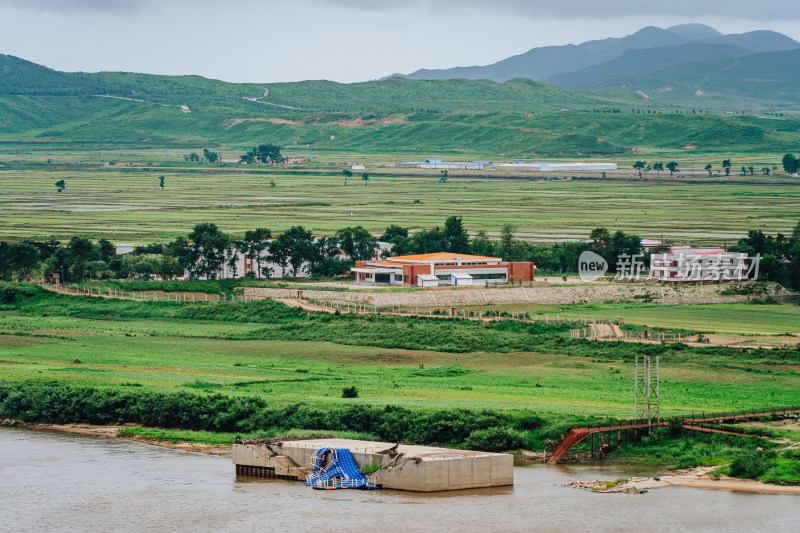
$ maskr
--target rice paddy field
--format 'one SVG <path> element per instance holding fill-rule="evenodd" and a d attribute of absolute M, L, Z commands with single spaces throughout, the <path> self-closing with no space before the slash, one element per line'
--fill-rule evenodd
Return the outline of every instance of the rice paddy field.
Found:
<path fill-rule="evenodd" d="M 237 235 L 261 226 L 278 232 L 299 223 L 317 235 L 329 235 L 342 227 L 362 225 L 379 236 L 389 224 L 398 224 L 415 230 L 441 225 L 447 216 L 459 215 L 472 233 L 483 230 L 493 237 L 506 222 L 518 226 L 518 238 L 545 242 L 586 239 L 592 228 L 605 227 L 651 238 L 664 238 L 687 243 L 734 243 L 751 229 L 760 229 L 769 234 L 789 233 L 800 217 L 800 180 L 782 177 L 680 178 L 669 180 L 620 178 L 616 179 L 531 176 L 497 177 L 486 172 L 452 177 L 440 184 L 439 173 L 390 172 L 380 166 L 370 170 L 370 179 L 364 182 L 358 172 L 345 183 L 339 166 L 329 169 L 254 171 L 235 168 L 158 168 L 145 165 L 100 167 L 74 166 L 23 168 L 0 165 L 0 239 L 67 239 L 79 233 L 120 243 L 163 242 L 188 233 L 200 221 L 214 222 L 227 232 Z M 65 191 L 58 193 L 54 183 L 62 178 L 66 183 Z M 159 188 L 159 176 L 165 176 L 165 189 Z"/>

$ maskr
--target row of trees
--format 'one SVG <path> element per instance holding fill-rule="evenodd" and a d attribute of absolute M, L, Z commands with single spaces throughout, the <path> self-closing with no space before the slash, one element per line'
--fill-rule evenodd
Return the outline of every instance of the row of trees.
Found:
<path fill-rule="evenodd" d="M 539 244 L 522 241 L 516 238 L 517 227 L 512 224 L 505 224 L 501 229 L 497 239 L 491 239 L 485 231 L 479 231 L 471 239 L 460 217 L 452 216 L 446 219 L 444 226 L 420 231 L 410 236 L 408 228 L 391 225 L 378 240 L 393 243 L 392 255 L 403 255 L 429 253 L 441 251 L 497 257 L 507 261 L 533 261 L 539 270 L 546 272 L 576 272 L 580 253 L 589 250 L 594 251 L 606 259 L 611 269 L 615 270 L 618 254 L 632 255 L 641 253 L 641 238 L 619 231 L 612 233 L 607 228 L 596 228 L 591 233 L 589 242 L 572 242 L 549 244 Z"/>
<path fill-rule="evenodd" d="M 776 282 L 800 291 L 800 222 L 797 223 L 790 236 L 786 236 L 780 233 L 775 236 L 766 235 L 760 230 L 751 230 L 746 237 L 738 241 L 737 245 L 729 249 L 732 251 L 744 252 L 753 257 L 757 254 L 761 254 L 761 261 L 759 267 L 759 276 L 763 279 Z"/>
<path fill-rule="evenodd" d="M 665 164 L 660 162 L 656 162 L 651 164 L 643 160 L 638 160 L 631 166 L 638 172 L 640 179 L 652 171 L 656 171 L 660 178 L 660 173 L 666 169 L 670 172 L 671 178 L 679 169 L 679 165 L 675 160 Z M 786 154 L 783 159 L 783 167 L 786 173 L 791 174 L 795 174 L 800 168 L 800 160 L 791 154 Z M 724 159 L 721 164 L 722 170 L 726 176 L 729 176 L 733 167 L 732 159 Z M 756 167 L 752 165 L 747 166 L 742 166 L 740 170 L 742 176 L 751 175 L 755 175 Z M 712 177 L 714 167 L 712 163 L 707 163 L 703 169 Z M 769 176 L 772 169 L 768 166 L 764 166 L 759 169 L 763 176 Z"/>
<path fill-rule="evenodd" d="M 281 148 L 275 144 L 265 143 L 250 149 L 244 154 L 240 155 L 240 162 L 244 163 L 251 164 L 257 161 L 266 164 L 277 164 L 282 163 L 285 159 L 281 154 Z"/>
<path fill-rule="evenodd" d="M 657 162 L 650 164 L 646 161 L 640 160 L 631 165 L 638 171 L 640 179 L 649 172 L 655 170 L 660 178 L 660 172 L 664 171 L 665 168 L 669 170 L 671 176 L 679 170 L 679 164 L 674 161 L 669 162 L 665 165 L 663 162 Z"/>
<path fill-rule="evenodd" d="M 371 258 L 377 246 L 375 237 L 362 226 L 342 228 L 332 237 L 314 238 L 311 232 L 300 226 L 292 227 L 274 238 L 270 229 L 263 228 L 247 231 L 240 240 L 222 232 L 214 223 L 202 223 L 196 225 L 190 234 L 166 244 L 153 244 L 136 247 L 132 253 L 118 256 L 114 245 L 105 238 L 95 242 L 86 237 L 78 236 L 63 244 L 53 240 L 46 242 L 26 241 L 16 244 L 0 243 L 0 281 L 26 281 L 36 274 L 44 276 L 57 272 L 63 281 L 82 281 L 86 279 L 173 279 L 187 272 L 192 279 L 217 279 L 225 267 L 236 277 L 241 254 L 245 254 L 254 260 L 254 271 L 247 274 L 254 277 L 271 277 L 274 264 L 295 277 L 303 268 L 312 276 L 333 277 L 348 273 L 354 261 Z"/>
<path fill-rule="evenodd" d="M 224 233 L 213 223 L 198 223 L 190 234 L 166 244 L 153 244 L 137 247 L 129 254 L 117 257 L 114 245 L 104 238 L 94 242 L 85 237 L 75 236 L 68 243 L 26 241 L 16 244 L 0 243 L 0 279 L 25 281 L 36 274 L 59 273 L 64 281 L 81 281 L 88 278 L 153 279 L 173 279 L 187 272 L 191 279 L 217 279 L 225 267 L 234 278 L 242 274 L 237 272 L 240 256 L 245 253 L 255 264 L 251 277 L 272 277 L 275 266 L 294 277 L 303 270 L 313 277 L 336 277 L 348 273 L 354 262 L 373 258 L 379 240 L 393 244 L 391 255 L 405 255 L 438 252 L 447 252 L 500 257 L 507 261 L 533 261 L 541 273 L 564 273 L 576 271 L 580 254 L 590 250 L 604 257 L 613 273 L 619 256 L 643 254 L 642 261 L 647 264 L 650 258 L 642 252 L 640 237 L 619 231 L 612 232 L 605 228 L 592 229 L 589 241 L 546 244 L 530 243 L 516 238 L 517 227 L 505 223 L 495 240 L 480 230 L 471 239 L 461 217 L 451 215 L 442 225 L 411 234 L 408 228 L 392 225 L 377 239 L 362 226 L 348 227 L 339 230 L 331 237 L 316 238 L 302 226 L 294 226 L 276 236 L 267 228 L 248 230 L 241 239 Z M 769 236 L 758 230 L 751 231 L 730 250 L 761 255 L 760 277 L 800 290 L 800 222 L 789 236 Z M 662 253 L 667 247 L 657 247 L 648 253 Z"/>

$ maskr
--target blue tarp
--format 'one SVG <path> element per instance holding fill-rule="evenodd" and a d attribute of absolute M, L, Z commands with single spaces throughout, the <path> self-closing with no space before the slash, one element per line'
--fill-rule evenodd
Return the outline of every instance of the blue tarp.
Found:
<path fill-rule="evenodd" d="M 316 452 L 312 458 L 312 471 L 307 474 L 305 483 L 315 489 L 333 489 L 356 488 L 373 489 L 377 487 L 369 483 L 367 479 L 356 465 L 349 449 L 322 448 Z M 325 466 L 325 461 L 330 459 L 329 465 Z"/>

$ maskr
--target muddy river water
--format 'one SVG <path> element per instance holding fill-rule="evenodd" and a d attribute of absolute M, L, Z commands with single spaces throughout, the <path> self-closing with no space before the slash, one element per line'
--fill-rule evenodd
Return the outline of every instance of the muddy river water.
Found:
<path fill-rule="evenodd" d="M 236 477 L 230 459 L 176 451 L 130 441 L 0 427 L 0 531 L 64 530 L 81 531 L 131 531 L 154 530 L 195 531 L 313 531 L 317 532 L 516 531 L 777 531 L 800 532 L 800 495 L 768 495 L 676 487 L 658 489 L 645 494 L 595 494 L 559 485 L 568 480 L 610 479 L 654 473 L 643 469 L 611 465 L 531 466 L 515 468 L 515 486 L 506 488 L 473 490 L 436 494 L 421 494 L 393 491 L 314 491 L 296 482 Z"/>

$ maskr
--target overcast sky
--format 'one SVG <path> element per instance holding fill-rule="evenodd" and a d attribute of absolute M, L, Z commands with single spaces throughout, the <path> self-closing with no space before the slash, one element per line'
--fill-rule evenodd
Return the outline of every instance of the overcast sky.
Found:
<path fill-rule="evenodd" d="M 623 36 L 648 25 L 666 26 L 689 22 L 704 22 L 727 34 L 770 28 L 800 41 L 800 0 L 636 0 L 551 0 L 547 2 L 524 0 L 176 0 L 0 0 L 0 52 L 17 56 L 60 70 L 89 72 L 113 70 L 167 74 L 195 74 L 235 82 L 268 82 L 328 79 L 343 82 L 371 80 L 396 72 L 408 73 L 421 68 L 441 68 L 491 63 L 537 46 L 577 43 L 592 39 Z"/>

